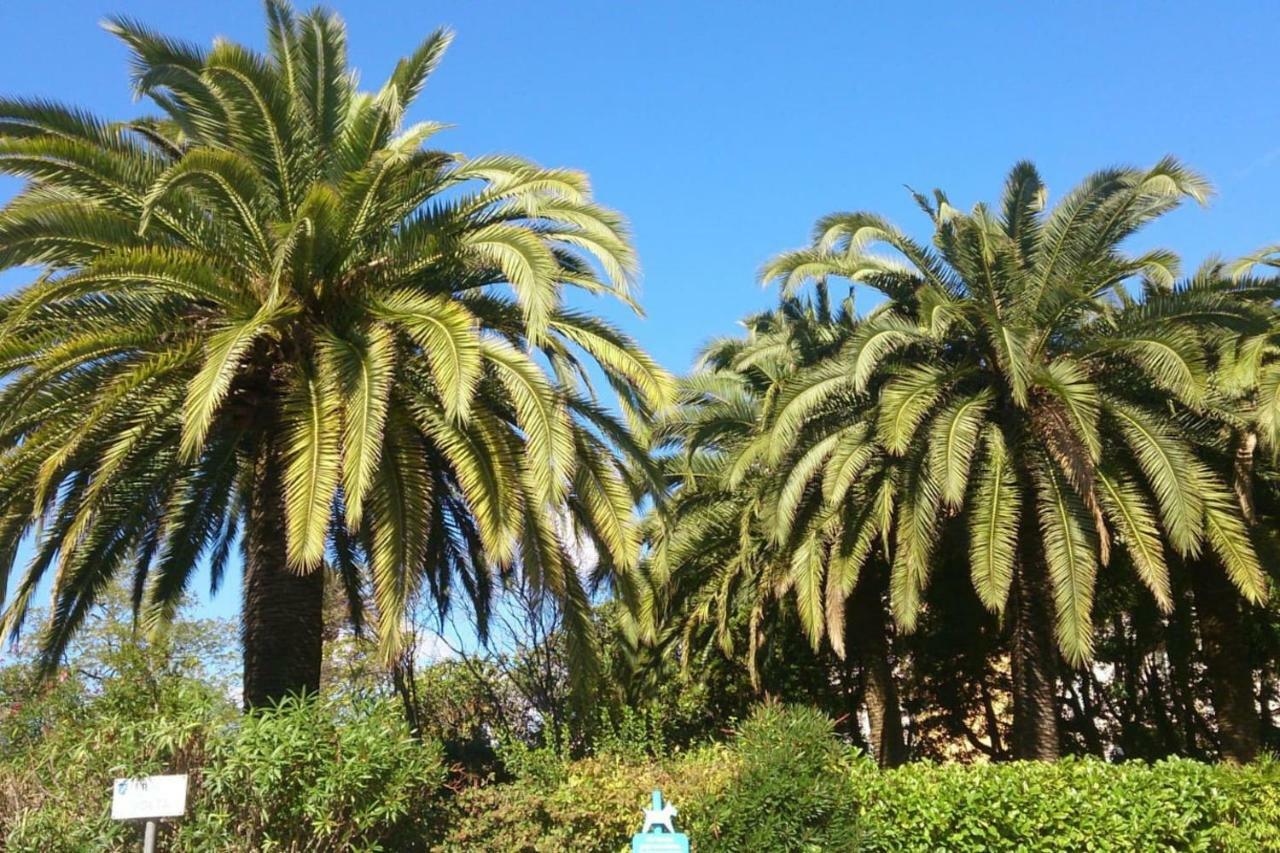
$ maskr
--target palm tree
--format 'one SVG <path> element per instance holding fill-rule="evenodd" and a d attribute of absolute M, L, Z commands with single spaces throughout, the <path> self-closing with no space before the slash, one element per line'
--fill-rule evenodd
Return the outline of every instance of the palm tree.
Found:
<path fill-rule="evenodd" d="M 764 454 L 771 441 L 766 414 L 772 400 L 800 370 L 832 358 L 857 330 L 850 302 L 833 312 L 826 286 L 819 284 L 815 300 L 786 297 L 777 309 L 746 319 L 747 337 L 721 340 L 705 350 L 701 368 L 683 381 L 681 401 L 661 423 L 654 435 L 678 451 L 665 459 L 674 488 L 668 503 L 652 515 L 650 574 L 656 577 L 663 600 L 674 604 L 676 614 L 657 619 L 658 624 L 682 623 L 686 652 L 696 632 L 709 627 L 724 651 L 733 652 L 733 628 L 746 624 L 746 660 L 754 681 L 756 659 L 780 604 L 790 600 L 816 653 L 825 635 L 840 659 L 850 648 L 861 667 L 863 704 L 870 720 L 870 749 L 881 765 L 892 766 L 906 759 L 901 710 L 892 671 L 883 597 L 887 571 L 867 571 L 860 581 L 852 577 L 836 599 L 795 566 L 803 564 L 810 529 L 840 515 L 809 504 L 817 493 L 793 489 L 793 471 L 804 468 L 803 449 L 775 460 Z M 865 497 L 861 485 L 849 484 L 832 502 L 842 506 Z"/>
<path fill-rule="evenodd" d="M 856 479 L 877 457 L 872 442 L 896 459 L 872 475 L 877 488 L 861 512 L 847 512 L 832 532 L 818 526 L 802 548 L 801 572 L 815 583 L 824 569 L 844 589 L 877 537 L 893 539 L 890 602 L 896 622 L 908 632 L 915 624 L 944 522 L 955 517 L 968 529 L 972 584 L 983 603 L 1010 623 L 1015 756 L 1050 759 L 1059 754 L 1055 646 L 1073 667 L 1090 661 L 1093 647 L 1091 616 L 1096 571 L 1118 544 L 1161 609 L 1171 606 L 1166 548 L 1186 558 L 1212 550 L 1239 591 L 1256 602 L 1266 586 L 1243 519 L 1229 488 L 1183 437 L 1169 405 L 1200 411 L 1205 400 L 1206 358 L 1192 324 L 1237 324 L 1243 309 L 1227 296 L 1175 287 L 1176 258 L 1162 249 L 1131 257 L 1120 249 L 1125 238 L 1188 198 L 1204 201 L 1210 189 L 1200 177 L 1168 158 L 1149 170 L 1111 169 L 1092 175 L 1050 210 L 1045 189 L 1033 166 L 1022 162 L 1010 172 L 999 213 L 981 204 L 962 214 L 941 192 L 916 198 L 934 224 L 933 247 L 919 244 L 873 213 L 837 213 L 818 221 L 813 246 L 778 256 L 763 273 L 789 293 L 808 281 L 838 276 L 872 287 L 886 297 L 836 356 L 802 373 L 777 395 L 770 417 L 775 459 L 805 447 L 793 490 L 837 476 Z M 892 254 L 870 251 L 878 243 Z"/>
<path fill-rule="evenodd" d="M 319 686 L 324 578 L 331 568 L 360 614 L 368 590 L 383 656 L 395 657 L 406 607 L 423 581 L 442 603 L 456 580 L 484 605 L 498 576 L 516 568 L 564 603 L 569 627 L 584 651 L 589 633 L 588 594 L 570 556 L 575 539 L 592 539 L 604 570 L 626 571 L 638 558 L 632 486 L 614 450 L 643 453 L 631 430 L 595 401 L 586 377 L 594 364 L 620 393 L 625 411 L 644 418 L 668 394 L 665 374 L 626 337 L 598 319 L 563 306 L 567 287 L 627 302 L 634 260 L 621 217 L 591 201 L 585 176 L 505 156 L 467 158 L 422 147 L 441 125 L 403 120 L 451 39 L 443 30 L 427 37 L 376 93 L 357 91 L 341 19 L 323 10 L 297 14 L 282 0 L 267 0 L 268 54 L 219 40 L 208 50 L 161 36 L 130 20 L 114 19 L 106 26 L 131 50 L 134 92 L 151 100 L 161 117 L 116 124 L 42 100 L 0 101 L 0 170 L 27 182 L 0 215 L 0 267 L 38 266 L 39 277 L 0 304 L 0 594 L 5 589 L 18 546 L 34 535 L 34 553 L 3 616 L 3 628 L 16 636 L 34 592 L 53 567 L 54 608 L 41 645 L 51 665 L 112 577 L 131 572 L 135 604 L 147 625 L 161 625 L 206 559 L 216 589 L 237 541 L 243 556 L 244 695 L 248 707 Z"/>
<path fill-rule="evenodd" d="M 1205 336 L 1210 359 L 1209 407 L 1191 422 L 1188 432 L 1197 443 L 1202 456 L 1211 461 L 1232 486 L 1244 518 L 1254 526 L 1260 516 L 1275 518 L 1275 496 L 1271 475 L 1280 445 L 1280 320 L 1275 308 L 1280 280 L 1256 277 L 1254 270 L 1280 267 L 1278 249 L 1268 248 L 1228 265 L 1214 261 L 1205 264 L 1191 282 L 1195 290 L 1223 294 L 1253 308 L 1264 322 L 1244 334 L 1209 330 Z M 1211 690 L 1221 752 L 1226 759 L 1242 763 L 1253 760 L 1262 748 L 1263 725 L 1255 695 L 1255 663 L 1251 658 L 1247 633 L 1248 609 L 1212 561 L 1203 555 L 1189 564 L 1187 573 L 1194 600 L 1197 626 Z"/>

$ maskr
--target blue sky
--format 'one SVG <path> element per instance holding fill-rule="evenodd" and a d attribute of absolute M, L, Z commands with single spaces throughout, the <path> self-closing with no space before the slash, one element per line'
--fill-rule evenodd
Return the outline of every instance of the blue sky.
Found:
<path fill-rule="evenodd" d="M 926 224 L 903 187 L 944 188 L 958 207 L 997 197 L 1006 170 L 1019 158 L 1035 160 L 1055 197 L 1095 168 L 1118 163 L 1147 164 L 1171 152 L 1206 173 L 1220 191 L 1207 209 L 1184 209 L 1142 235 L 1142 245 L 1166 245 L 1182 254 L 1189 269 L 1210 253 L 1237 255 L 1280 239 L 1280 103 L 1274 56 L 1280 3 L 1040 3 L 630 2 L 338 2 L 348 24 L 352 60 L 370 89 L 430 30 L 443 24 L 457 31 L 454 45 L 410 118 L 452 122 L 440 145 L 466 153 L 509 152 L 591 173 L 598 198 L 629 216 L 643 266 L 643 321 L 601 304 L 667 366 L 682 371 L 708 337 L 734 332 L 736 318 L 773 300 L 754 280 L 759 264 L 774 252 L 804 243 L 815 217 L 836 209 L 874 209 L 920 234 Z M 0 5 L 0 92 L 64 100 L 115 118 L 139 113 L 127 89 L 124 50 L 97 26 L 105 14 L 127 14 L 169 34 L 207 43 L 215 34 L 260 46 L 263 15 L 257 0 L 185 3 L 168 0 L 8 0 Z M 221 616 L 236 612 L 236 589 L 231 585 L 208 609 Z M 0 274 L 0 290 L 21 284 L 22 274 Z M 17 183 L 0 181 L 0 199 L 12 193 Z"/>

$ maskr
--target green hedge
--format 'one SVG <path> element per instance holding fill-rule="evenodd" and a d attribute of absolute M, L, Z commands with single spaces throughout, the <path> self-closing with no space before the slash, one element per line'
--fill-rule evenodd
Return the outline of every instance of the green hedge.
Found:
<path fill-rule="evenodd" d="M 693 751 L 661 761 L 641 762 L 606 757 L 566 763 L 559 774 L 542 771 L 511 783 L 468 790 L 458 799 L 456 820 L 440 850 L 573 851 L 608 853 L 624 850 L 652 787 L 661 787 L 680 810 L 679 827 L 691 835 L 695 851 L 1023 851 L 1280 850 L 1280 764 L 1270 759 L 1248 767 L 1214 766 L 1183 760 L 1113 765 L 1094 760 L 971 766 L 918 764 L 886 772 L 837 743 L 825 718 L 812 711 L 765 706 L 744 726 L 733 744 Z"/>
<path fill-rule="evenodd" d="M 764 705 L 727 742 L 649 760 L 635 744 L 617 743 L 593 757 L 572 762 L 550 751 L 511 746 L 500 751 L 513 782 L 483 785 L 448 783 L 439 745 L 411 739 L 394 703 L 295 702 L 250 716 L 208 711 L 205 694 L 145 708 L 109 695 L 87 705 L 63 703 L 53 694 L 45 702 L 59 712 L 0 719 L 0 829 L 0 849 L 41 852 L 136 849 L 137 829 L 109 821 L 108 780 L 115 774 L 189 770 L 194 774 L 189 816 L 165 833 L 165 850 L 254 850 L 623 851 L 653 788 L 660 788 L 681 811 L 676 823 L 692 837 L 697 853 L 720 851 L 1155 850 L 1280 851 L 1280 763 L 1269 759 L 1247 767 L 1213 766 L 1184 760 L 1114 765 L 1092 760 L 976 766 L 918 764 L 885 773 L 837 740 L 827 717 L 811 709 Z"/>
<path fill-rule="evenodd" d="M 1150 765 L 1140 763 L 1108 764 L 1095 760 L 1066 760 L 1053 764 L 1027 763 L 973 766 L 917 764 L 884 773 L 862 764 L 855 773 L 864 849 L 890 851 L 971 850 L 1119 851 L 1190 850 L 1254 851 L 1280 850 L 1280 764 L 1269 760 L 1245 768 L 1207 765 L 1189 760 L 1166 760 Z"/>

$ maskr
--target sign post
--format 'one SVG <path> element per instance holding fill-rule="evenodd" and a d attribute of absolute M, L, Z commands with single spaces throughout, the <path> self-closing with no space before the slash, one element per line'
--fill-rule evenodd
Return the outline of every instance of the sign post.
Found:
<path fill-rule="evenodd" d="M 113 785 L 112 820 L 145 820 L 143 853 L 154 853 L 157 831 L 156 819 L 180 817 L 185 813 L 188 779 L 187 775 L 154 776 L 132 779 L 115 779 Z"/>
<path fill-rule="evenodd" d="M 640 832 L 632 836 L 632 853 L 690 853 L 690 844 L 687 834 L 676 832 L 673 821 L 678 814 L 677 809 L 669 803 L 664 803 L 660 790 L 654 790 L 652 794 L 652 807 L 644 810 L 644 823 Z"/>

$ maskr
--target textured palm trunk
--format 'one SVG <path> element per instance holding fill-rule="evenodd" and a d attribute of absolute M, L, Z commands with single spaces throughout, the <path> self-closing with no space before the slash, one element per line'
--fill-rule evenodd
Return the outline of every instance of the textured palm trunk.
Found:
<path fill-rule="evenodd" d="M 1252 761 L 1260 751 L 1262 730 L 1261 717 L 1255 700 L 1253 671 L 1242 625 L 1242 613 L 1239 594 L 1220 567 L 1210 561 L 1202 560 L 1188 566 L 1194 595 L 1203 652 L 1212 695 L 1223 759 L 1242 763 Z"/>
<path fill-rule="evenodd" d="M 300 574 L 290 571 L 286 559 L 281 464 L 278 451 L 269 444 L 258 451 L 244 534 L 243 643 L 244 706 L 248 709 L 270 705 L 289 695 L 314 694 L 319 691 L 323 645 L 323 570 Z"/>
<path fill-rule="evenodd" d="M 1168 622 L 1166 650 L 1170 665 L 1170 687 L 1175 699 L 1183 753 L 1196 758 L 1203 758 L 1203 753 L 1198 738 L 1198 717 L 1193 686 L 1194 680 L 1192 661 L 1194 650 L 1194 639 L 1192 633 L 1193 618 L 1190 598 L 1184 588 L 1175 588 L 1174 610 Z"/>
<path fill-rule="evenodd" d="M 902 721 L 901 707 L 889 657 L 888 626 L 881 594 L 883 581 L 878 572 L 875 577 L 867 577 L 858 586 L 852 601 L 850 623 L 853 650 L 861 663 L 864 676 L 864 702 L 868 715 L 871 751 L 880 767 L 893 767 L 904 763 L 907 757 Z"/>
<path fill-rule="evenodd" d="M 1053 634 L 1054 616 L 1046 567 L 1039 549 L 1039 534 L 1033 518 L 1025 518 L 1020 533 L 1020 558 L 1015 570 L 1010 592 L 1009 615 L 1012 627 L 1011 654 L 1011 672 L 1013 711 L 1011 749 L 1014 759 L 1053 761 L 1060 755 L 1056 678 L 1057 651 Z"/>

